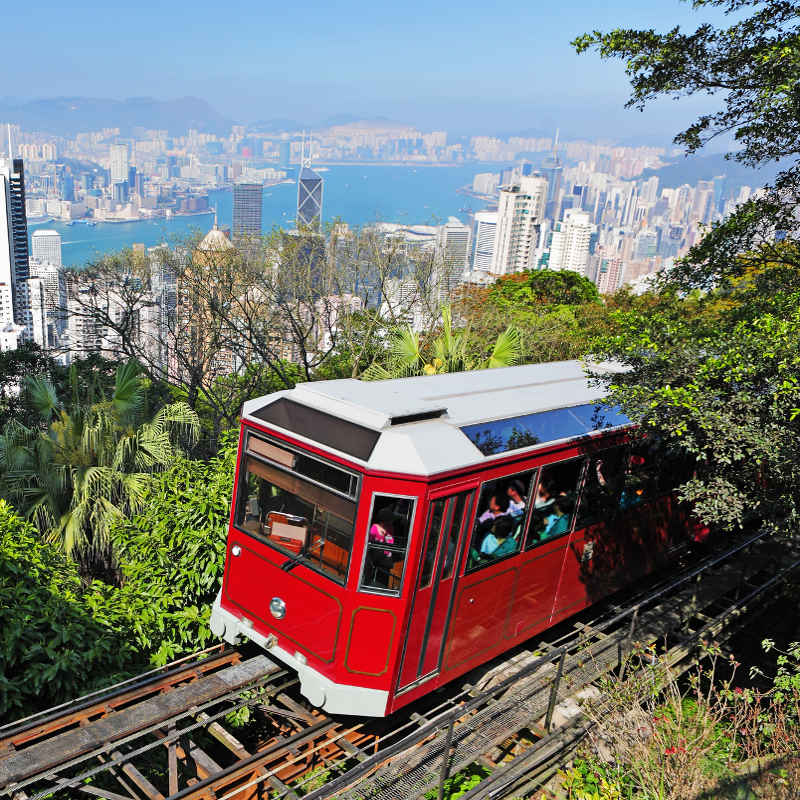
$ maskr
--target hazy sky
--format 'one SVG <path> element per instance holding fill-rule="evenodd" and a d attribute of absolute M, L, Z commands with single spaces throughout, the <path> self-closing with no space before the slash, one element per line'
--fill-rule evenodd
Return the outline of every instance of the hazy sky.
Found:
<path fill-rule="evenodd" d="M 242 122 L 286 117 L 311 124 L 337 114 L 377 116 L 460 132 L 504 132 L 561 126 L 566 135 L 611 136 L 617 139 L 655 137 L 667 140 L 707 102 L 665 101 L 644 114 L 621 109 L 628 93 L 623 64 L 603 62 L 594 55 L 576 56 L 568 42 L 579 33 L 597 28 L 695 26 L 711 16 L 693 12 L 689 3 L 667 0 L 645 3 L 640 0 L 536 0 L 407 2 L 291 2 L 181 0 L 122 3 L 40 0 L 35 3 L 10 3 L 4 13 L 4 63 L 15 67 L 0 83 L 0 93 L 22 98 L 61 96 L 127 97 L 152 96 L 164 99 L 185 95 L 201 96 L 222 112 Z"/>

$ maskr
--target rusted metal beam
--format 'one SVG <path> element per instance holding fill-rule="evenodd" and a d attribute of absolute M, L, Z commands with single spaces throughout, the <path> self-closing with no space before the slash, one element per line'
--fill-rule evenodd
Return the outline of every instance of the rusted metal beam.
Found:
<path fill-rule="evenodd" d="M 155 724 L 175 717 L 198 705 L 242 688 L 279 668 L 263 654 L 238 665 L 225 668 L 219 672 L 121 710 L 77 729 L 71 730 L 13 753 L 0 761 L 0 787 L 16 783 L 66 763 L 75 758 Z"/>
<path fill-rule="evenodd" d="M 121 706 L 125 706 L 176 685 L 187 680 L 188 675 L 199 670 L 204 674 L 216 669 L 220 669 L 240 660 L 239 651 L 231 651 L 192 665 L 188 669 L 177 667 L 163 674 L 156 674 L 142 684 L 138 684 L 127 690 L 121 690 L 111 695 L 103 695 L 93 703 L 90 696 L 83 702 L 77 701 L 58 713 L 55 709 L 52 714 L 46 714 L 38 724 L 33 717 L 28 725 L 23 721 L 17 726 L 4 726 L 12 732 L 0 739 L 0 758 L 6 755 L 4 751 L 18 749 L 20 746 L 46 736 L 51 736 L 64 729 L 77 724 L 83 724 L 111 713 Z M 68 709 L 75 705 L 74 711 Z"/>

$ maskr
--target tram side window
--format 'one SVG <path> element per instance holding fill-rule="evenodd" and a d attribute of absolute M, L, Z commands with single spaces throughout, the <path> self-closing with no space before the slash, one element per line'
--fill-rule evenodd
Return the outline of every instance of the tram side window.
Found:
<path fill-rule="evenodd" d="M 584 462 L 581 458 L 554 464 L 543 467 L 530 517 L 526 548 L 530 548 L 569 532 L 576 504 L 578 489 Z"/>
<path fill-rule="evenodd" d="M 575 528 L 579 530 L 600 522 L 607 522 L 615 516 L 619 506 L 627 459 L 627 452 L 623 447 L 616 447 L 596 454 L 589 461 L 584 485 L 581 496 Z"/>
<path fill-rule="evenodd" d="M 410 498 L 400 498 L 375 494 L 371 518 L 368 529 L 364 565 L 360 586 L 360 590 L 374 590 L 393 595 L 399 595 L 406 558 L 413 519 L 414 501 Z"/>
<path fill-rule="evenodd" d="M 242 470 L 242 481 L 238 494 L 236 524 L 242 530 L 261 538 L 280 551 L 309 565 L 341 583 L 345 581 L 351 552 L 356 508 L 355 502 L 251 457 L 247 461 L 247 468 Z"/>
<path fill-rule="evenodd" d="M 530 495 L 536 473 L 535 470 L 484 483 L 478 505 L 474 529 L 471 540 L 467 568 L 467 572 L 492 563 L 520 551 L 524 526 Z"/>

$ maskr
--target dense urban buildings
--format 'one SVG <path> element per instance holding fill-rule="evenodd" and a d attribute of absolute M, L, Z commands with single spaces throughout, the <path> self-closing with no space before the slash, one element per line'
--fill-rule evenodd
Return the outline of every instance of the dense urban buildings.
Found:
<path fill-rule="evenodd" d="M 263 132 L 234 125 L 226 136 L 191 130 L 178 137 L 161 130 L 135 130 L 123 137 L 115 127 L 59 138 L 13 126 L 9 157 L 0 159 L 0 348 L 9 349 L 26 338 L 63 353 L 109 349 L 114 343 L 107 332 L 76 311 L 87 300 L 85 287 L 63 268 L 60 232 L 44 227 L 52 220 L 65 225 L 124 222 L 209 212 L 212 189 L 232 192 L 232 237 L 215 228 L 211 239 L 239 247 L 243 238 L 261 236 L 265 187 L 284 182 L 297 187 L 297 206 L 284 209 L 287 236 L 292 222 L 314 231 L 314 239 L 293 239 L 293 247 L 309 264 L 322 265 L 329 239 L 323 224 L 323 175 L 327 164 L 466 165 L 475 161 L 475 170 L 461 189 L 459 216 L 428 224 L 389 221 L 371 226 L 399 254 L 403 266 L 385 287 L 385 301 L 407 306 L 406 319 L 421 328 L 429 318 L 411 302 L 418 289 L 402 274 L 435 263 L 438 271 L 426 300 L 435 305 L 448 299 L 461 282 L 484 284 L 520 270 L 545 268 L 576 271 L 594 281 L 601 292 L 612 292 L 623 285 L 644 286 L 650 274 L 667 268 L 703 236 L 703 227 L 721 219 L 753 194 L 753 189 L 721 177 L 677 185 L 661 185 L 658 175 L 644 172 L 661 168 L 669 156 L 663 148 L 621 146 L 585 141 L 558 141 L 548 137 L 450 137 L 445 131 L 423 132 L 410 126 L 376 122 L 333 126 L 310 135 L 300 131 Z M 157 330 L 175 318 L 178 294 L 174 277 L 162 268 L 164 248 L 139 249 L 152 264 L 152 295 L 137 324 Z M 391 192 L 390 172 L 381 171 L 384 192 Z M 315 285 L 320 270 L 315 265 L 308 278 Z M 337 313 L 353 304 L 337 300 Z M 28 253 L 28 224 L 34 226 Z"/>

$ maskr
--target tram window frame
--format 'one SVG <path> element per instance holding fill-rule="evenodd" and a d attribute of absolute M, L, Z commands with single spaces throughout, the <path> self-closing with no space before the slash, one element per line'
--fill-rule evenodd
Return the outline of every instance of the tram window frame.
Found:
<path fill-rule="evenodd" d="M 248 430 L 245 434 L 238 462 L 238 477 L 232 517 L 235 530 L 264 544 L 280 554 L 341 586 L 346 586 L 349 577 L 355 541 L 363 476 L 328 460 L 261 432 Z M 245 507 L 251 496 L 248 486 L 248 478 L 251 474 L 276 486 L 269 478 L 252 473 L 247 465 L 250 460 L 262 464 L 264 468 L 284 475 L 287 482 L 291 481 L 311 487 L 340 499 L 342 503 L 352 505 L 352 520 L 330 511 L 326 512 L 350 524 L 348 548 L 339 546 L 347 552 L 347 560 L 341 572 L 321 566 L 321 559 L 289 549 L 262 532 L 249 529 L 243 524 Z M 345 493 L 329 485 L 310 478 L 272 457 L 249 447 L 251 440 L 261 441 L 290 455 L 308 458 L 350 476 L 349 492 Z M 317 506 L 313 501 L 299 497 L 303 504 Z"/>
<path fill-rule="evenodd" d="M 475 506 L 474 513 L 470 512 L 472 526 L 467 546 L 464 574 L 471 574 L 489 566 L 499 563 L 524 552 L 526 538 L 531 510 L 531 499 L 538 484 L 541 467 L 530 467 L 521 471 L 501 476 L 487 480 L 481 483 Z M 515 549 L 497 556 L 490 554 L 481 554 L 479 549 L 477 558 L 473 556 L 474 546 L 480 531 L 480 510 L 500 485 L 522 479 L 528 475 L 528 489 L 526 497 L 525 510 L 520 523 L 519 537 L 517 541 L 518 545 Z M 482 533 L 485 537 L 491 530 Z M 486 491 L 492 494 L 485 495 Z"/>
<path fill-rule="evenodd" d="M 405 582 L 406 575 L 408 571 L 409 552 L 413 535 L 419 501 L 419 497 L 415 495 L 406 495 L 380 491 L 373 491 L 372 494 L 364 539 L 364 550 L 359 574 L 358 587 L 358 592 L 388 597 L 397 597 L 401 596 Z M 398 589 L 383 589 L 379 587 L 365 585 L 365 574 L 367 566 L 367 559 L 370 546 L 369 533 L 375 511 L 375 501 L 377 497 L 399 500 L 408 500 L 412 502 L 412 507 L 409 522 L 408 534 L 406 538 L 402 569 Z M 373 544 L 380 550 L 384 547 L 379 544 Z"/>
<path fill-rule="evenodd" d="M 539 546 L 549 544 L 569 535 L 573 532 L 575 525 L 584 482 L 587 459 L 583 455 L 558 461 L 542 464 L 539 468 L 536 484 L 534 488 L 534 498 L 533 503 L 529 503 L 529 508 L 527 517 L 523 552 L 528 552 Z M 560 467 L 571 463 L 578 464 L 578 469 L 574 493 L 573 505 L 566 530 L 542 540 L 533 538 L 532 528 L 536 514 L 541 508 L 537 509 L 535 504 L 543 476 L 549 468 Z"/>
<path fill-rule="evenodd" d="M 629 449 L 627 444 L 619 444 L 590 453 L 586 459 L 575 518 L 573 525 L 574 530 L 581 530 L 598 524 L 611 522 L 618 514 L 621 508 L 621 496 L 624 489 L 626 477 L 629 467 Z M 588 500 L 587 489 L 597 475 L 598 464 L 609 460 L 612 455 L 618 463 L 611 462 L 612 478 L 605 474 L 603 479 L 612 485 L 605 489 L 604 508 L 598 508 L 595 502 L 587 513 L 584 509 Z M 594 500 L 600 496 L 599 491 Z"/>

